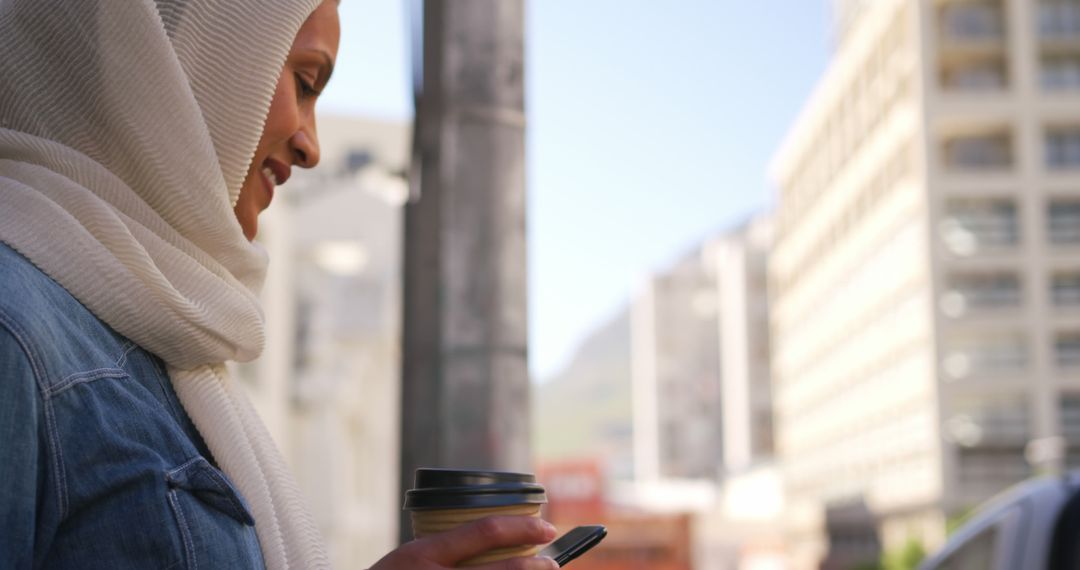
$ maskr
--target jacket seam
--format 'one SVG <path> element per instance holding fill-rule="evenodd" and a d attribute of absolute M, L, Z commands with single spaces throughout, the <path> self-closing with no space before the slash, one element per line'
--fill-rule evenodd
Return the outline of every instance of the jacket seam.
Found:
<path fill-rule="evenodd" d="M 209 479 L 211 483 L 215 486 L 217 490 L 237 511 L 251 516 L 250 512 L 237 496 L 237 492 L 233 488 L 218 469 L 214 468 L 203 456 L 197 456 L 178 467 L 167 472 L 167 478 L 171 481 L 175 479 L 177 473 L 185 471 L 196 464 L 200 464 L 204 466 L 201 470 Z"/>
<path fill-rule="evenodd" d="M 105 378 L 123 378 L 128 376 L 127 372 L 121 369 L 115 368 L 102 368 L 74 374 L 65 378 L 61 382 L 54 386 L 47 388 L 47 397 L 52 398 L 74 386 L 91 382 Z"/>
<path fill-rule="evenodd" d="M 177 494 L 175 490 L 169 490 L 167 496 L 167 498 L 176 515 L 181 531 L 182 539 L 184 543 L 185 553 L 188 560 L 187 567 L 192 569 L 197 570 L 198 566 L 193 541 L 190 535 L 190 530 L 183 510 L 177 498 Z"/>
<path fill-rule="evenodd" d="M 0 308 L 0 325 L 9 332 L 18 344 L 27 358 L 39 390 L 39 397 L 42 401 L 43 411 L 45 417 L 50 459 L 55 474 L 56 488 L 60 520 L 66 519 L 68 512 L 67 484 L 62 451 L 51 398 L 48 397 L 48 391 L 44 368 L 39 357 L 31 348 L 27 335 L 10 315 Z"/>
<path fill-rule="evenodd" d="M 195 456 L 174 468 L 166 471 L 166 476 L 169 481 L 173 483 L 177 474 L 187 469 L 193 464 L 197 463 L 201 459 L 205 459 L 200 456 Z"/>
<path fill-rule="evenodd" d="M 122 348 L 122 353 L 115 362 L 115 366 L 118 368 L 122 368 L 126 364 L 129 353 L 138 346 L 131 340 L 126 340 Z"/>

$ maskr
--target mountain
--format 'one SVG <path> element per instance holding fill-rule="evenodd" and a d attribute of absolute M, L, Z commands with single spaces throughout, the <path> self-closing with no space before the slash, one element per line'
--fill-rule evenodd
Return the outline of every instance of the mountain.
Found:
<path fill-rule="evenodd" d="M 571 459 L 598 458 L 610 478 L 630 478 L 632 467 L 631 358 L 630 317 L 625 309 L 585 339 L 564 370 L 535 388 L 533 403 L 533 432 L 534 452 L 538 463 Z"/>

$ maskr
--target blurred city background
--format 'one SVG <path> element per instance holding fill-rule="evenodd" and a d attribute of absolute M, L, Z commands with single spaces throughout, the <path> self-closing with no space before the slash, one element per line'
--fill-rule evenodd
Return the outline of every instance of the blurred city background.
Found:
<path fill-rule="evenodd" d="M 532 0 L 523 13 L 525 173 L 528 258 L 528 347 L 531 424 L 528 464 L 550 491 L 547 517 L 564 530 L 582 522 L 606 524 L 608 540 L 572 567 L 588 569 L 901 569 L 938 548 L 977 505 L 1020 480 L 1080 466 L 1080 2 L 1072 0 L 678 0 Z M 321 167 L 295 176 L 266 215 L 260 239 L 271 253 L 271 275 L 264 294 L 270 328 L 265 356 L 239 370 L 311 501 L 338 568 L 366 568 L 398 543 L 401 496 L 403 348 L 407 210 L 418 195 L 413 97 L 418 97 L 421 3 L 408 0 L 348 0 L 342 3 L 343 41 L 337 72 L 320 105 Z"/>

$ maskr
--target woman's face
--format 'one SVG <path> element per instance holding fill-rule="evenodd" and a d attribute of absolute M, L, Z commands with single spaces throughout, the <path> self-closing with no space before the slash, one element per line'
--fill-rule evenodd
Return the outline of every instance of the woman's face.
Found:
<path fill-rule="evenodd" d="M 247 239 L 253 240 L 257 232 L 259 213 L 270 205 L 276 187 L 288 180 L 293 165 L 308 168 L 314 167 L 320 159 L 315 120 L 315 103 L 330 77 L 336 59 L 340 34 L 340 25 L 337 10 L 337 0 L 325 0 L 302 25 L 292 46 L 276 87 L 262 135 L 239 195 L 234 211 Z"/>

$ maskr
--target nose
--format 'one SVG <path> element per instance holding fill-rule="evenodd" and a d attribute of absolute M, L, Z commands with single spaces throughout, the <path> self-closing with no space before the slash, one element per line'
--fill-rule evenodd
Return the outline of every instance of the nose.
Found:
<path fill-rule="evenodd" d="M 312 121 L 297 130 L 290 141 L 294 157 L 295 164 L 303 168 L 312 168 L 316 166 L 320 159 L 320 149 L 315 127 Z"/>

